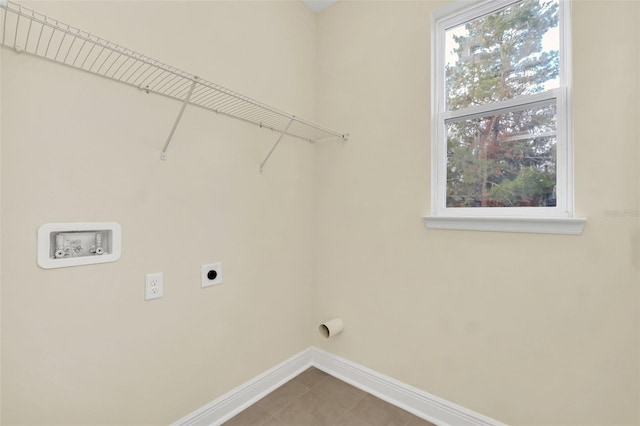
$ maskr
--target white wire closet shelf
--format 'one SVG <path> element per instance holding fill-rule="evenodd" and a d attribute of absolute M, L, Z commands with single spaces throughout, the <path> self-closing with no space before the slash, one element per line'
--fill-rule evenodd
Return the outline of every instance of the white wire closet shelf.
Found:
<path fill-rule="evenodd" d="M 1 44 L 7 47 L 114 80 L 154 93 L 162 95 L 181 101 L 183 105 L 162 151 L 163 159 L 174 132 L 187 105 L 193 105 L 280 133 L 280 137 L 261 165 L 261 170 L 271 154 L 284 135 L 312 142 L 336 138 L 347 140 L 348 134 L 337 132 L 307 121 L 187 72 L 181 70 L 71 26 L 14 2 L 6 0 L 0 0 L 0 7 L 4 16 L 0 17 L 2 25 Z"/>

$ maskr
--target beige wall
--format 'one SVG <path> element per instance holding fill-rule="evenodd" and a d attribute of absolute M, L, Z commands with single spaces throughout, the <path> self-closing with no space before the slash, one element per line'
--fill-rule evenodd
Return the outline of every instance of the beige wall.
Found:
<path fill-rule="evenodd" d="M 639 86 L 640 2 L 582 1 L 574 3 L 576 204 L 578 215 L 589 217 L 584 234 L 578 237 L 426 230 L 420 217 L 429 211 L 429 51 L 430 13 L 444 2 L 352 2 L 344 0 L 316 17 L 298 2 L 33 2 L 32 7 L 156 58 L 325 125 L 352 133 L 350 142 L 313 145 L 285 139 L 260 177 L 257 167 L 276 138 L 274 134 L 193 108 L 187 109 L 164 163 L 158 155 L 179 108 L 178 103 L 2 48 L 1 86 L 2 282 L 2 424 L 166 424 L 198 408 L 312 344 L 467 407 L 511 424 L 638 424 L 639 390 L 640 217 L 605 217 L 604 211 L 640 209 Z M 123 226 L 123 256 L 117 263 L 53 270 L 39 269 L 35 262 L 35 231 L 43 222 L 116 220 Z M 199 288 L 199 265 L 222 260 L 225 285 L 204 290 Z M 336 340 L 324 341 L 314 332 L 315 324 L 332 316 L 343 316 L 347 329 Z M 165 272 L 165 298 L 143 302 L 144 273 Z"/>
<path fill-rule="evenodd" d="M 176 102 L 49 62 L 3 49 L 2 54 L 2 291 L 2 424 L 118 425 L 169 424 L 309 346 L 311 338 L 312 229 L 314 146 L 293 139 L 284 140 L 260 176 L 258 167 L 278 134 L 194 108 L 187 109 L 169 150 L 169 161 L 160 161 L 160 152 L 181 105 Z M 314 120 L 315 17 L 301 2 L 46 2 L 28 4 L 37 10 L 291 112 Z M 45 222 L 114 221 L 122 225 L 122 258 L 116 263 L 48 270 L 36 266 L 36 229 Z M 200 265 L 215 261 L 223 262 L 224 285 L 201 290 Z M 144 302 L 144 274 L 164 271 L 165 297 L 159 300 Z"/>
<path fill-rule="evenodd" d="M 344 317 L 346 332 L 332 342 L 317 337 L 313 344 L 427 391 L 510 424 L 552 424 L 593 425 L 638 424 L 639 314 L 640 251 L 637 216 L 605 217 L 605 209 L 632 212 L 640 207 L 638 187 L 639 107 L 638 103 L 639 3 L 626 1 L 576 1 L 573 8 L 575 166 L 577 215 L 589 218 L 582 236 L 485 233 L 426 229 L 420 217 L 429 212 L 430 116 L 430 13 L 445 3 L 427 2 L 341 2 L 319 16 L 319 120 L 350 130 L 352 137 L 345 145 L 325 144 L 317 150 L 316 281 L 314 298 L 316 321 L 335 315 Z"/>

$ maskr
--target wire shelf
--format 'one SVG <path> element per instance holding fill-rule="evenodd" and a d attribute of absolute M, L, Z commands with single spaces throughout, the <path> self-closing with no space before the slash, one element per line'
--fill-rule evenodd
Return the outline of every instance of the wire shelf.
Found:
<path fill-rule="evenodd" d="M 12 1 L 0 0 L 0 8 L 3 12 L 0 21 L 2 25 L 1 44 L 7 47 L 114 80 L 154 93 L 181 101 L 185 105 L 193 105 L 290 136 L 312 142 L 332 138 L 348 139 L 348 134 L 333 131 L 297 117 L 241 94 L 101 38 L 30 9 Z"/>

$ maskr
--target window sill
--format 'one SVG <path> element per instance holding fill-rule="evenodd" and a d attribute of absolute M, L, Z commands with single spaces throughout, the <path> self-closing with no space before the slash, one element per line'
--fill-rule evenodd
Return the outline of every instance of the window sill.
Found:
<path fill-rule="evenodd" d="M 587 219 L 585 218 L 523 218 L 501 217 L 453 217 L 431 216 L 423 216 L 427 228 L 435 229 L 463 230 L 480 231 L 509 232 L 577 235 L 581 234 Z"/>

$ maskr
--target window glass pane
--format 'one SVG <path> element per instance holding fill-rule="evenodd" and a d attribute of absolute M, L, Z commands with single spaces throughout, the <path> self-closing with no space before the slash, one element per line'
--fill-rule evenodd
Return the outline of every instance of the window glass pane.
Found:
<path fill-rule="evenodd" d="M 546 104 L 529 106 L 519 109 L 471 119 L 460 118 L 446 121 L 447 137 L 447 172 L 446 207 L 554 207 L 556 203 L 556 106 L 554 100 Z"/>
<path fill-rule="evenodd" d="M 559 86 L 559 61 L 558 0 L 524 0 L 520 2 L 452 28 L 445 31 L 445 53 L 446 107 L 448 111 L 510 99 L 518 96 L 545 91 Z"/>

